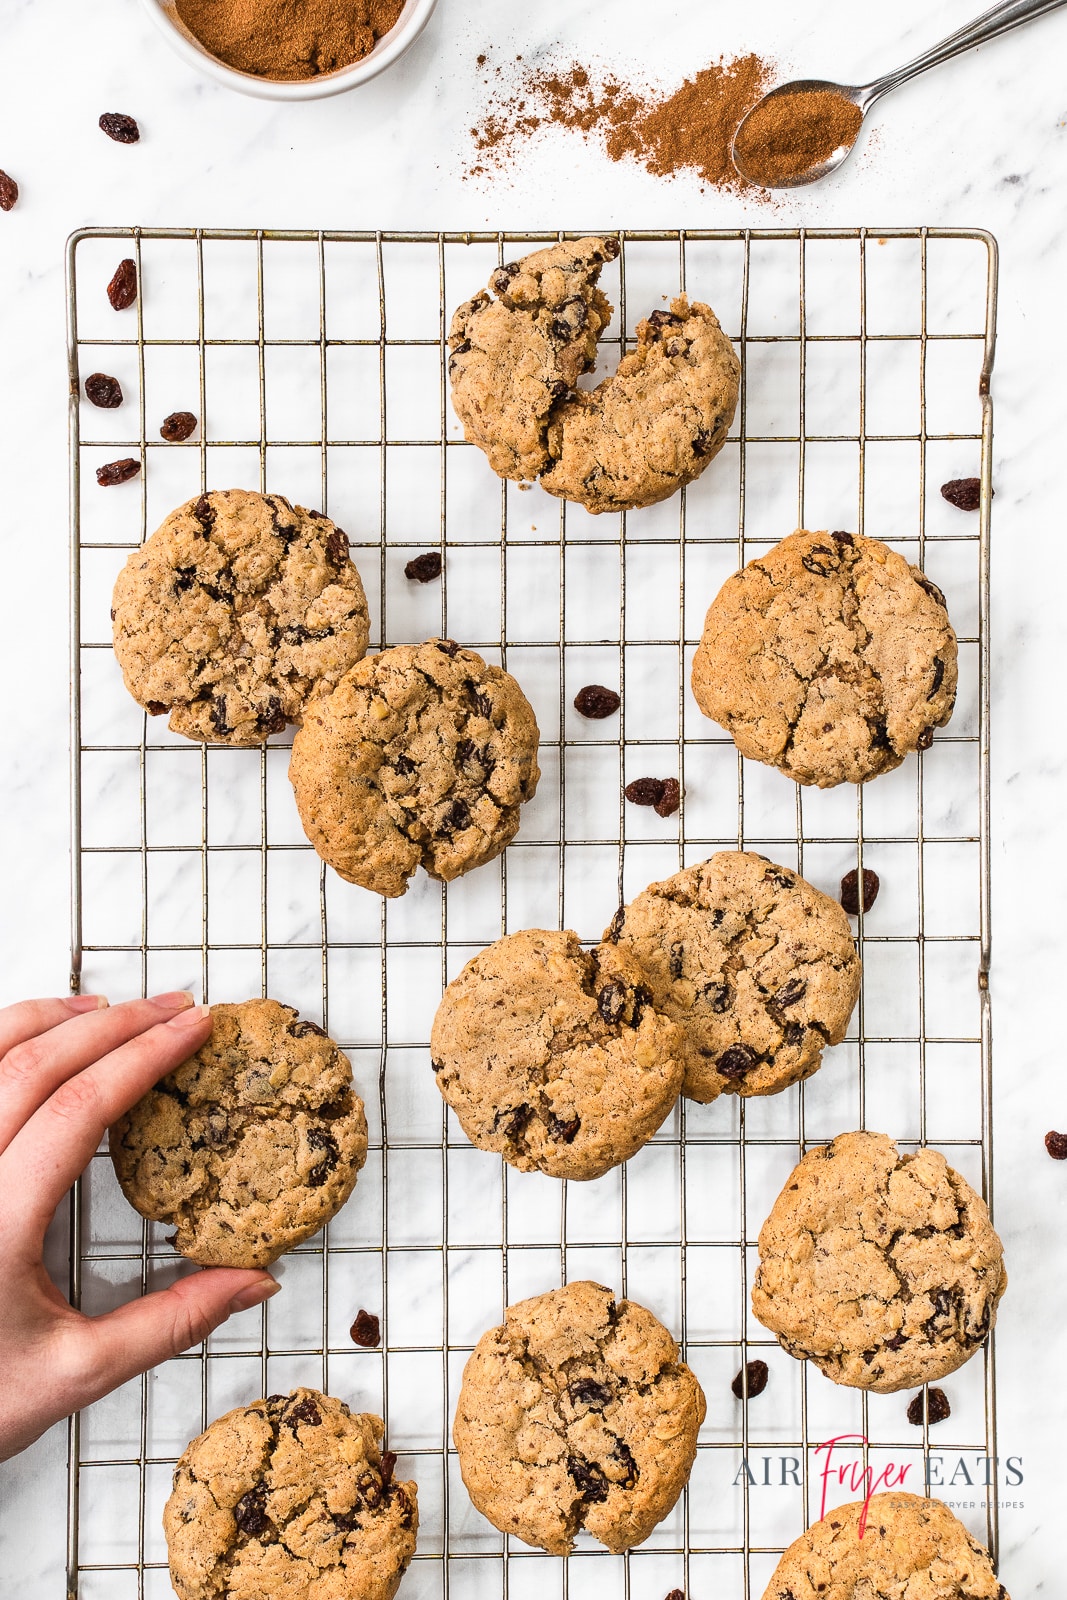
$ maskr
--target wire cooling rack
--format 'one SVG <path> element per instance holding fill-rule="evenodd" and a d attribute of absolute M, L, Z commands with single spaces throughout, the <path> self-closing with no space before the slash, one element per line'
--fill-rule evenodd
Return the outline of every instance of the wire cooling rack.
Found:
<path fill-rule="evenodd" d="M 905 1421 L 907 1399 L 839 1388 L 784 1353 L 746 1310 L 758 1227 L 803 1148 L 859 1125 L 940 1147 L 991 1200 L 988 573 L 996 247 L 987 233 L 932 229 L 631 233 L 601 281 L 617 311 L 603 341 L 601 371 L 610 370 L 643 316 L 683 288 L 713 304 L 743 357 L 741 400 L 731 440 L 696 485 L 657 508 L 605 518 L 499 481 L 462 435 L 448 404 L 446 336 L 450 312 L 501 263 L 554 236 L 104 229 L 79 232 L 69 243 L 72 554 L 73 981 L 120 996 L 189 984 L 211 1002 L 269 993 L 320 1021 L 349 1052 L 371 1122 L 372 1150 L 352 1200 L 326 1232 L 278 1263 L 285 1293 L 73 1420 L 70 1442 L 69 1593 L 87 1600 L 155 1600 L 170 1593 L 160 1518 L 173 1463 L 189 1439 L 227 1408 L 304 1381 L 385 1416 L 400 1474 L 419 1481 L 420 1547 L 402 1588 L 406 1599 L 583 1596 L 758 1600 L 781 1549 L 820 1513 L 826 1440 L 838 1438 L 828 1504 L 855 1497 L 855 1472 L 908 1465 L 907 1489 L 929 1483 L 995 1549 L 997 1484 L 993 1343 L 946 1383 L 953 1415 L 934 1435 Z M 119 565 L 174 504 L 205 489 L 237 485 L 274 491 L 327 512 L 348 530 L 371 603 L 376 646 L 447 633 L 510 668 L 533 702 L 542 730 L 542 784 L 504 858 L 445 888 L 420 875 L 404 899 L 386 903 L 326 872 L 302 836 L 286 779 L 289 737 L 254 751 L 194 746 L 144 718 L 125 692 L 110 648 L 109 595 Z M 680 1105 L 653 1142 L 625 1167 L 585 1186 L 517 1173 L 469 1146 L 431 1087 L 428 1029 L 443 983 L 484 943 L 521 926 L 571 926 L 595 941 L 623 897 L 717 848 L 757 848 L 834 893 L 845 869 L 875 867 L 882 893 L 858 928 L 865 980 L 850 1036 L 809 1083 L 769 1099 Z M 960 694 L 954 719 L 929 750 L 861 790 L 801 791 L 776 772 L 741 761 L 722 731 L 699 716 L 686 683 L 705 608 L 728 573 L 798 525 L 855 529 L 890 540 L 944 588 L 960 640 Z M 708 1413 L 688 1494 L 642 1548 L 615 1558 L 584 1536 L 564 1562 L 503 1538 L 469 1506 L 448 1437 L 465 1355 L 510 1302 L 585 1275 L 649 1304 L 676 1333 L 708 1396 Z M 172 1280 L 184 1268 L 162 1235 L 126 1207 L 102 1152 L 72 1195 L 71 1297 L 91 1312 Z M 647 775 L 681 779 L 683 807 L 666 821 L 622 801 L 623 783 Z M 618 721 L 583 722 L 570 703 L 588 681 L 619 687 Z M 123 256 L 135 259 L 141 291 L 135 309 L 114 313 L 104 288 Z M 734 1373 L 756 1353 L 771 1367 L 767 1391 L 743 1404 L 730 1393 Z M 102 412 L 79 397 L 93 369 L 119 376 L 126 402 Z M 941 482 L 978 474 L 983 490 L 977 517 L 944 503 Z M 425 588 L 404 578 L 404 562 L 428 547 L 444 554 L 444 579 Z M 347 1330 L 360 1307 L 381 1315 L 382 1348 L 357 1349 Z M 132 454 L 140 481 L 102 491 L 92 468 Z M 163 443 L 158 424 L 177 408 L 200 419 L 189 443 Z"/>

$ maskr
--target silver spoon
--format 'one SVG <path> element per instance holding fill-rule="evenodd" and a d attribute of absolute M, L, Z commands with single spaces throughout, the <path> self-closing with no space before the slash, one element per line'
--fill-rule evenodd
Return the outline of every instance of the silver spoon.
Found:
<path fill-rule="evenodd" d="M 850 143 L 840 145 L 829 158 L 788 179 L 780 178 L 772 182 L 745 168 L 738 154 L 737 143 L 750 119 L 770 100 L 804 92 L 830 92 L 847 100 L 859 108 L 862 120 L 881 97 L 928 69 L 1012 29 L 1029 20 L 1067 4 L 1067 0 L 1004 0 L 906 65 L 866 85 L 854 86 L 837 84 L 828 80 L 802 79 L 776 87 L 746 114 L 735 133 L 731 153 L 735 167 L 742 177 L 763 187 L 780 188 L 798 187 L 817 181 L 840 166 L 852 151 L 859 136 L 859 127 Z"/>

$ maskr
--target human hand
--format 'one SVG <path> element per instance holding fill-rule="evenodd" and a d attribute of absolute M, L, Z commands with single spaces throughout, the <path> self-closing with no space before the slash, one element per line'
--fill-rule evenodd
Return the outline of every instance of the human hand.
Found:
<path fill-rule="evenodd" d="M 43 1262 L 44 1235 L 61 1200 L 90 1161 L 106 1129 L 160 1078 L 194 1053 L 210 1035 L 210 1013 L 182 992 L 108 1007 L 102 996 L 26 1001 L 0 1011 L 0 1461 L 19 1452 L 56 1422 L 149 1368 L 202 1341 L 231 1314 L 253 1307 L 280 1287 L 266 1272 L 224 1268 L 204 1269 L 102 1316 L 90 1318 L 73 1309 L 51 1280 Z"/>

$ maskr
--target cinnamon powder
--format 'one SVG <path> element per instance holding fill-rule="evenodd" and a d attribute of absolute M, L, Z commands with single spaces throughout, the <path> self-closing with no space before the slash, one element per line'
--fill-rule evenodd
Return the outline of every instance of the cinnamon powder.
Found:
<path fill-rule="evenodd" d="M 772 69 L 754 54 L 710 64 L 670 94 L 658 94 L 607 75 L 595 84 L 588 68 L 576 62 L 565 68 L 524 71 L 514 89 L 495 92 L 480 123 L 471 130 L 479 157 L 469 170 L 473 175 L 504 166 L 525 139 L 543 127 L 563 126 L 599 140 L 612 160 L 636 159 L 655 175 L 669 175 L 688 168 L 713 187 L 737 191 L 751 187 L 737 173 L 731 160 L 731 143 L 739 122 L 768 89 Z"/>
<path fill-rule="evenodd" d="M 737 140 L 737 156 L 752 181 L 771 186 L 794 181 L 829 160 L 839 148 L 853 146 L 863 118 L 859 107 L 840 94 L 830 90 L 807 90 L 771 96 L 750 116 Z"/>
<path fill-rule="evenodd" d="M 305 79 L 337 70 L 363 58 L 397 22 L 405 0 L 176 0 L 176 11 L 186 27 L 214 57 L 237 70 L 270 79 L 287 80 Z"/>

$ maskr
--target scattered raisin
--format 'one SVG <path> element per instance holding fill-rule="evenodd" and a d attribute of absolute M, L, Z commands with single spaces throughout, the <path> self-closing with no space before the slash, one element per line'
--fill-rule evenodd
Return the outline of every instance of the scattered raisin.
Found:
<path fill-rule="evenodd" d="M 605 686 L 592 684 L 581 689 L 575 697 L 573 705 L 582 717 L 598 720 L 604 719 L 616 712 L 621 704 L 620 696 L 613 690 Z"/>
<path fill-rule="evenodd" d="M 746 1374 L 748 1398 L 755 1397 L 763 1392 L 767 1385 L 769 1374 L 768 1364 L 761 1359 L 755 1359 L 748 1362 L 745 1368 L 739 1370 L 731 1385 L 732 1392 L 737 1399 L 744 1398 Z"/>
<path fill-rule="evenodd" d="M 265 1509 L 267 1492 L 265 1483 L 259 1482 L 237 1501 L 233 1514 L 234 1520 L 239 1530 L 251 1536 L 256 1536 L 264 1531 L 268 1523 Z"/>
<path fill-rule="evenodd" d="M 669 1592 L 665 1599 L 666 1600 L 685 1600 L 685 1596 L 683 1590 L 676 1588 Z"/>
<path fill-rule="evenodd" d="M 350 1330 L 350 1336 L 354 1343 L 365 1348 L 378 1348 L 381 1341 L 379 1317 L 360 1308 Z"/>
<path fill-rule="evenodd" d="M 120 383 L 115 377 L 97 372 L 89 375 L 85 380 L 84 389 L 86 397 L 94 406 L 104 409 L 114 409 L 122 404 L 123 395 Z"/>
<path fill-rule="evenodd" d="M 951 1408 L 947 1397 L 940 1387 L 930 1387 L 926 1397 L 927 1403 L 924 1407 L 924 1393 L 921 1391 L 914 1396 L 907 1408 L 907 1419 L 912 1425 L 921 1426 L 926 1419 L 932 1425 L 947 1419 L 951 1414 Z"/>
<path fill-rule="evenodd" d="M 190 438 L 197 426 L 197 417 L 190 412 L 180 411 L 168 415 L 164 420 L 160 428 L 160 436 L 168 442 L 182 442 Z"/>
<path fill-rule="evenodd" d="M 117 311 L 125 310 L 132 306 L 137 299 L 138 287 L 136 264 L 132 258 L 126 258 L 121 261 L 107 287 L 107 293 L 111 306 Z"/>
<path fill-rule="evenodd" d="M 0 210 L 7 212 L 11 210 L 17 202 L 19 194 L 19 185 L 5 172 L 0 169 Z"/>
<path fill-rule="evenodd" d="M 663 781 L 663 790 L 659 800 L 655 804 L 654 808 L 659 817 L 666 818 L 678 811 L 682 792 L 678 780 L 673 778 L 669 778 Z"/>
<path fill-rule="evenodd" d="M 665 785 L 664 780 L 653 778 L 639 778 L 626 785 L 624 792 L 626 800 L 636 805 L 656 807 L 663 798 Z"/>
<path fill-rule="evenodd" d="M 98 484 L 104 487 L 117 485 L 131 480 L 139 475 L 141 469 L 139 461 L 134 458 L 125 458 L 102 465 L 95 470 Z"/>
<path fill-rule="evenodd" d="M 730 1079 L 741 1079 L 758 1065 L 758 1057 L 755 1051 L 743 1043 L 737 1043 L 729 1047 L 718 1060 L 717 1066 L 719 1073 Z"/>
<path fill-rule="evenodd" d="M 1056 1160 L 1067 1160 L 1067 1134 L 1060 1133 L 1055 1131 L 1049 1131 L 1045 1137 L 1045 1146 L 1050 1156 Z"/>
<path fill-rule="evenodd" d="M 951 480 L 942 485 L 940 491 L 943 498 L 960 510 L 972 512 L 979 508 L 981 495 L 981 480 L 976 477 Z"/>
<path fill-rule="evenodd" d="M 842 878 L 840 888 L 840 901 L 847 914 L 854 916 L 859 915 L 859 882 L 857 869 L 851 869 Z M 880 880 L 878 874 L 871 869 L 863 868 L 863 909 L 866 914 L 873 907 L 880 888 Z"/>
<path fill-rule="evenodd" d="M 437 551 L 428 551 L 414 558 L 405 565 L 405 576 L 410 580 L 427 583 L 441 577 L 443 565 L 441 553 Z"/>
<path fill-rule="evenodd" d="M 99 119 L 99 127 L 110 139 L 123 144 L 132 144 L 138 142 L 140 138 L 139 126 L 135 119 L 123 113 L 111 112 L 102 114 Z"/>

